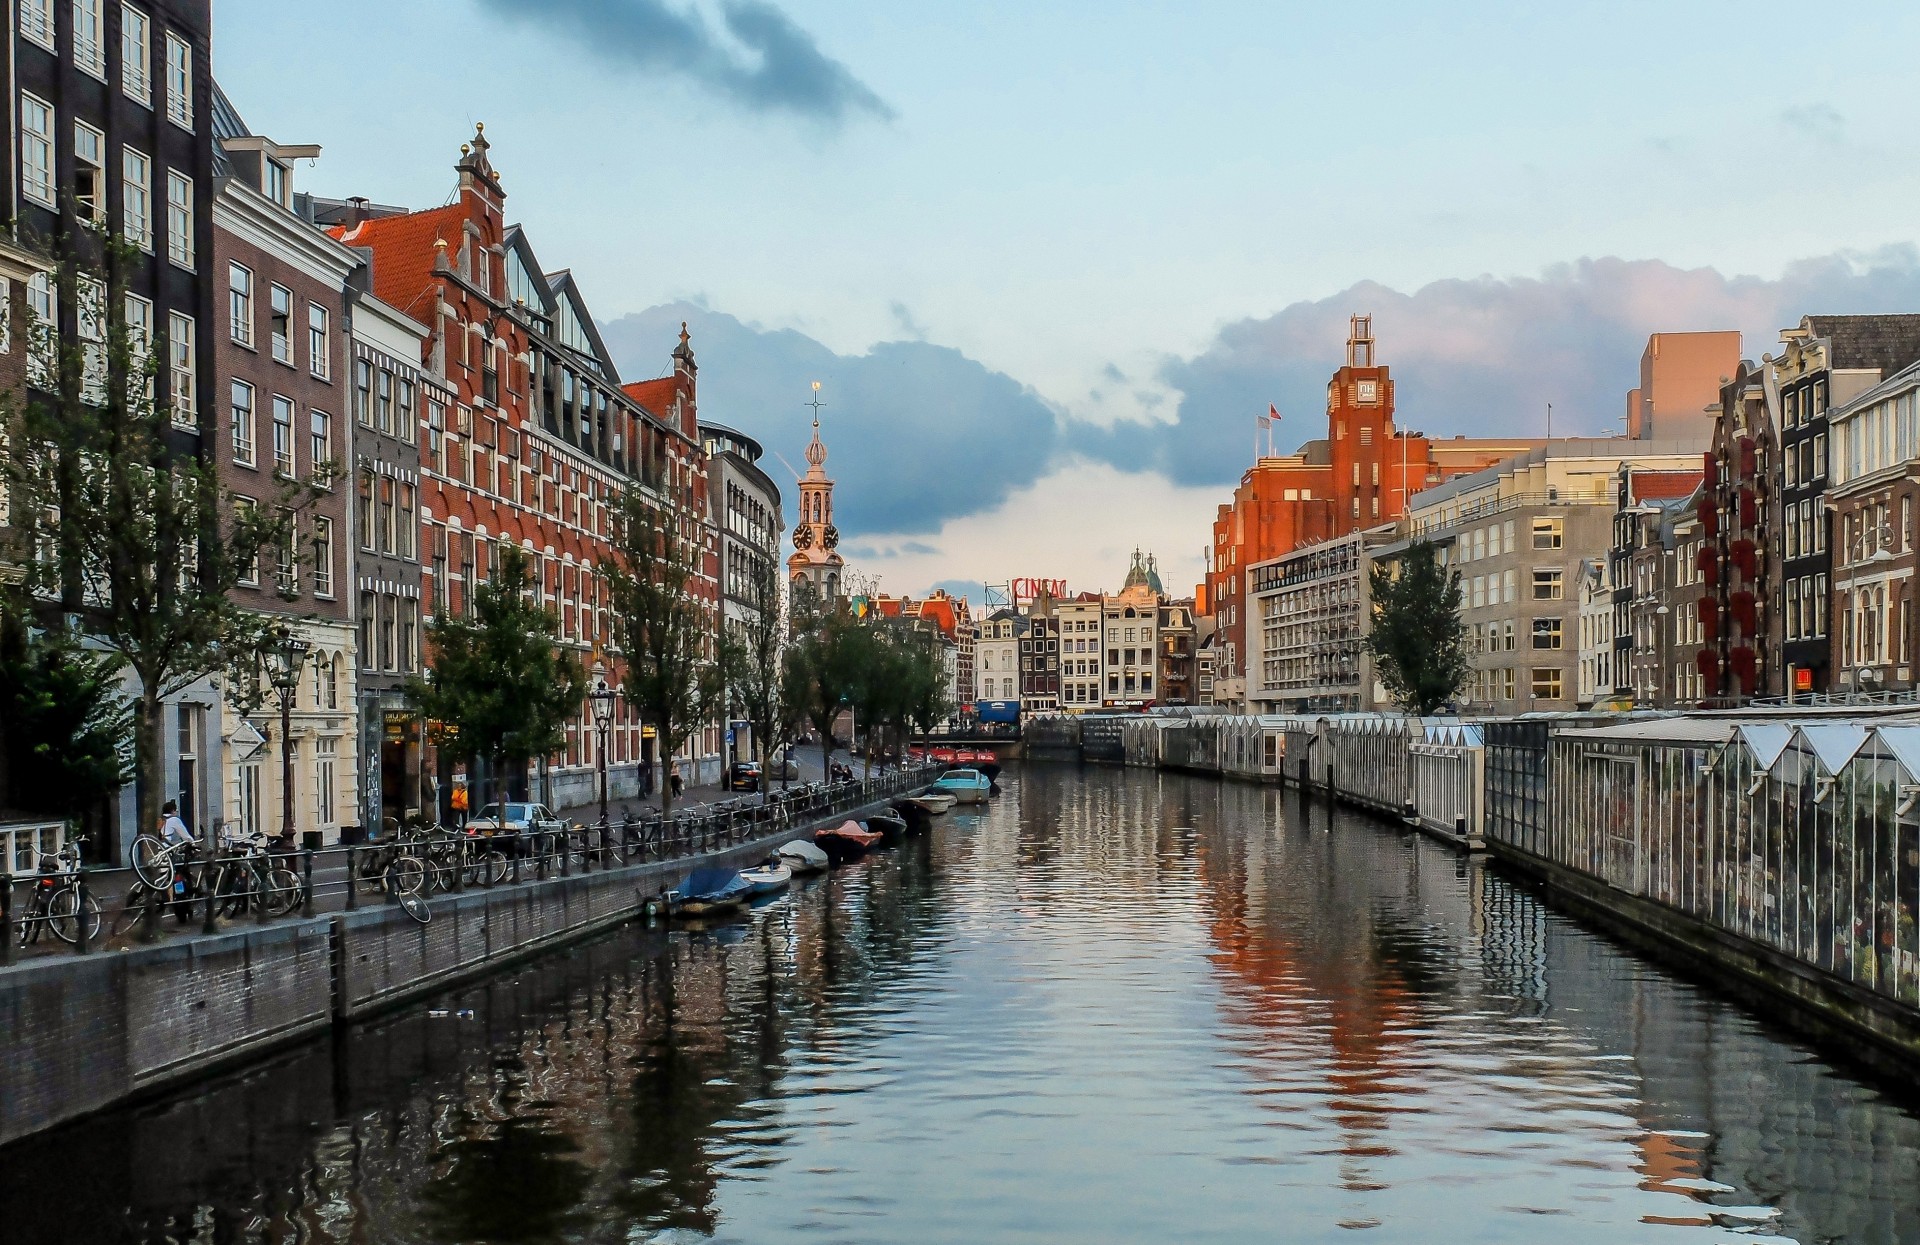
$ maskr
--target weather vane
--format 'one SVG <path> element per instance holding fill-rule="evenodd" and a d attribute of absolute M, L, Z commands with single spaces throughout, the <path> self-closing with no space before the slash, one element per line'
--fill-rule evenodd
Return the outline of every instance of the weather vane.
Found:
<path fill-rule="evenodd" d="M 812 388 L 814 396 L 812 401 L 802 405 L 807 405 L 813 408 L 813 426 L 817 432 L 819 425 L 819 409 L 824 405 L 818 395 L 822 384 L 818 381 L 813 381 Z"/>

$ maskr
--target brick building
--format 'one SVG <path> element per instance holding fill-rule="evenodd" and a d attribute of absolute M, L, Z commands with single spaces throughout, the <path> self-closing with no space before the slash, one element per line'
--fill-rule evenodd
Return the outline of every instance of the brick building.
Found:
<path fill-rule="evenodd" d="M 587 667 L 604 661 L 612 685 L 621 677 L 597 564 L 610 554 L 616 509 L 625 490 L 640 489 L 704 554 L 696 591 L 709 608 L 718 609 L 718 552 L 696 406 L 696 361 L 684 329 L 665 378 L 624 385 L 572 276 L 542 269 L 524 232 L 504 219 L 505 193 L 479 129 L 456 165 L 457 190 L 447 207 L 389 215 L 358 200 L 344 206 L 333 234 L 372 256 L 372 292 L 381 301 L 428 327 L 422 364 L 445 379 L 453 401 L 440 428 L 422 411 L 420 513 L 424 612 L 466 610 L 473 586 L 488 578 L 497 547 L 509 541 L 523 548 L 534 567 L 537 598 L 557 619 L 561 642 Z M 532 792 L 557 808 L 592 803 L 597 793 L 595 730 L 584 703 L 562 750 L 539 764 Z M 643 766 L 657 779 L 665 766 L 651 731 L 621 696 L 609 740 L 609 783 L 615 800 L 636 795 Z M 720 726 L 701 730 L 679 761 L 689 782 L 718 780 Z M 438 756 L 432 781 L 443 817 L 456 775 L 454 757 Z M 527 790 L 527 776 L 509 774 L 513 791 Z"/>
<path fill-rule="evenodd" d="M 1704 477 L 1694 512 L 1702 535 L 1695 568 L 1706 580 L 1695 608 L 1702 638 L 1696 657 L 1704 700 L 1724 705 L 1783 694 L 1786 671 L 1780 656 L 1784 635 L 1800 630 L 1806 621 L 1799 583 L 1783 588 L 1782 553 L 1799 553 L 1800 527 L 1783 536 L 1780 485 L 1778 424 L 1763 370 L 1744 360 L 1736 363 L 1721 388 L 1711 450 L 1704 456 Z"/>
<path fill-rule="evenodd" d="M 341 469 L 348 459 L 344 333 L 346 284 L 360 260 L 352 252 L 295 214 L 292 183 L 294 160 L 317 157 L 318 147 L 288 147 L 250 133 L 223 96 L 216 92 L 217 190 L 212 202 L 214 270 L 226 291 L 226 314 L 208 326 L 218 392 L 212 449 L 221 483 L 239 506 L 273 505 L 289 482 L 331 481 L 295 516 L 286 547 L 265 553 L 233 596 L 248 611 L 277 617 L 311 648 L 294 698 L 289 739 L 293 829 L 338 839 L 340 826 L 357 822 L 356 648 L 351 585 L 347 574 L 353 488 Z M 221 715 L 225 822 L 241 833 L 278 833 L 282 827 L 283 755 L 278 705 L 270 700 L 247 720 L 232 712 Z M 411 668 L 418 627 L 408 627 L 406 668 Z"/>

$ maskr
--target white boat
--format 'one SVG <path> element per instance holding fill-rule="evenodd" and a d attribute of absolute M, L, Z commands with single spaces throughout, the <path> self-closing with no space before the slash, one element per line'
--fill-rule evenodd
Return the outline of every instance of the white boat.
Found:
<path fill-rule="evenodd" d="M 957 802 L 953 796 L 939 793 L 930 792 L 923 795 L 907 798 L 904 802 L 920 808 L 933 815 L 943 814 L 951 810 Z"/>
<path fill-rule="evenodd" d="M 971 768 L 951 769 L 933 784 L 930 794 L 944 795 L 965 803 L 987 803 L 992 787 L 986 776 Z"/>
<path fill-rule="evenodd" d="M 813 843 L 802 840 L 794 840 L 780 846 L 775 853 L 775 860 L 789 868 L 792 876 L 805 876 L 826 871 L 830 863 L 827 853 Z"/>
<path fill-rule="evenodd" d="M 776 893 L 787 888 L 793 875 L 790 867 L 783 863 L 771 862 L 758 867 L 741 871 L 739 877 L 750 886 L 749 896 L 756 897 Z"/>

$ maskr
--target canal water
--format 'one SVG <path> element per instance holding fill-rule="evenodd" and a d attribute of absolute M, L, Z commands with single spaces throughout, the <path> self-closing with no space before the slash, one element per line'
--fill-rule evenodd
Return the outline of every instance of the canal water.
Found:
<path fill-rule="evenodd" d="M 735 924 L 704 931 L 625 929 L 165 1101 L 112 1113 L 0 1150 L 0 1239 L 9 1242 L 966 1242 L 1704 1242 L 1758 1234 L 1810 1242 L 1920 1242 L 1920 1117 L 1730 1005 L 1563 919 L 1498 874 L 1399 829 L 1282 792 L 1146 772 L 1027 766 L 986 811 L 939 818 L 934 833 L 819 880 Z"/>

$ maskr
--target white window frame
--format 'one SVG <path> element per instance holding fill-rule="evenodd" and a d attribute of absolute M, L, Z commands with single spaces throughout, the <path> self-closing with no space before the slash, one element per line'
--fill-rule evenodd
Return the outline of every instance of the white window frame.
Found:
<path fill-rule="evenodd" d="M 229 262 L 229 323 L 230 339 L 236 344 L 252 348 L 255 342 L 255 333 L 253 295 L 255 279 L 252 269 L 236 262 Z"/>
<path fill-rule="evenodd" d="M 123 146 L 122 227 L 124 236 L 145 252 L 153 251 L 152 205 L 152 158 L 131 146 Z"/>
<path fill-rule="evenodd" d="M 310 471 L 317 476 L 323 465 L 333 460 L 333 432 L 330 413 L 310 408 L 309 420 Z M 326 489 L 331 492 L 331 484 Z"/>
<path fill-rule="evenodd" d="M 168 338 L 171 416 L 175 426 L 191 430 L 198 428 L 197 385 L 196 325 L 192 316 L 179 312 L 170 312 L 168 319 Z"/>
<path fill-rule="evenodd" d="M 322 380 L 330 378 L 330 316 L 327 308 L 318 303 L 310 302 L 308 319 L 309 369 L 312 376 Z"/>
<path fill-rule="evenodd" d="M 166 37 L 167 61 L 166 65 L 167 117 L 171 122 L 190 132 L 194 129 L 193 75 L 192 46 L 173 32 L 169 31 Z"/>
<path fill-rule="evenodd" d="M 170 167 L 167 171 L 167 193 L 168 257 L 171 262 L 190 271 L 195 268 L 195 221 L 194 186 L 191 177 Z"/>
<path fill-rule="evenodd" d="M 12 344 L 12 325 L 11 280 L 0 276 L 0 354 L 10 353 Z M 1 525 L 5 520 L 0 520 Z"/>
<path fill-rule="evenodd" d="M 49 388 L 55 381 L 58 332 L 58 293 L 48 273 L 33 273 L 28 282 L 27 306 L 29 313 L 30 350 L 28 368 L 30 382 L 42 388 Z"/>
<path fill-rule="evenodd" d="M 73 60 L 77 68 L 104 83 L 107 79 L 107 63 L 104 33 L 105 17 L 103 0 L 72 0 L 72 26 Z"/>
<path fill-rule="evenodd" d="M 107 286 L 103 280 L 82 275 L 75 279 L 77 336 L 82 345 L 82 398 L 86 401 L 101 405 L 106 401 L 108 380 L 108 327 Z"/>
<path fill-rule="evenodd" d="M 259 582 L 259 558 L 256 553 L 239 572 L 237 583 L 248 586 L 256 586 Z M 256 512 L 258 505 L 257 500 L 242 496 L 235 496 L 232 500 L 237 522 L 240 512 Z"/>
<path fill-rule="evenodd" d="M 274 281 L 269 288 L 269 331 L 271 354 L 276 361 L 290 365 L 294 363 L 294 347 L 292 333 L 292 315 L 295 302 L 293 290 Z M 279 312 L 282 299 L 285 305 L 284 332 L 275 332 L 275 326 L 280 320 Z"/>
<path fill-rule="evenodd" d="M 146 12 L 131 4 L 121 5 L 121 82 L 123 94 L 150 108 L 152 89 L 151 58 L 151 22 Z"/>
<path fill-rule="evenodd" d="M 332 520 L 324 516 L 313 516 L 313 534 L 310 544 L 314 550 L 313 569 L 313 593 L 318 598 L 332 599 L 334 595 L 334 584 L 332 570 L 333 543 Z"/>
<path fill-rule="evenodd" d="M 273 440 L 274 472 L 291 479 L 297 474 L 297 431 L 296 420 L 298 407 L 292 398 L 275 393 L 271 395 L 272 408 L 270 418 Z"/>
<path fill-rule="evenodd" d="M 124 295 L 124 313 L 130 366 L 140 372 L 145 372 L 150 361 L 154 336 L 154 305 L 151 299 L 129 292 Z M 154 393 L 154 377 L 147 374 L 144 384 L 147 398 L 151 400 Z"/>
<path fill-rule="evenodd" d="M 21 192 L 29 199 L 57 211 L 55 172 L 57 163 L 56 114 L 51 104 L 29 92 L 22 91 L 19 116 L 20 138 Z"/>
<path fill-rule="evenodd" d="M 101 130 L 83 121 L 75 120 L 73 140 L 75 177 L 74 194 L 76 213 L 82 217 L 96 223 L 105 221 L 108 213 L 107 176 L 106 164 L 108 147 L 105 135 Z M 83 169 L 91 169 L 94 175 L 91 212 L 86 211 L 86 202 L 80 194 L 79 178 Z M 90 157 L 84 154 L 88 149 L 92 153 Z"/>
<path fill-rule="evenodd" d="M 236 379 L 230 385 L 228 402 L 231 425 L 231 449 L 233 461 L 239 465 L 252 467 L 257 465 L 257 438 L 258 392 L 251 383 Z M 243 421 L 242 410 L 234 399 L 244 390 L 247 400 Z"/>
<path fill-rule="evenodd" d="M 49 51 L 55 51 L 54 0 L 21 0 L 19 14 L 19 28 L 22 35 Z"/>

